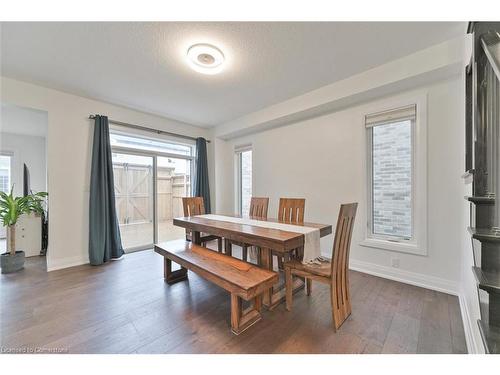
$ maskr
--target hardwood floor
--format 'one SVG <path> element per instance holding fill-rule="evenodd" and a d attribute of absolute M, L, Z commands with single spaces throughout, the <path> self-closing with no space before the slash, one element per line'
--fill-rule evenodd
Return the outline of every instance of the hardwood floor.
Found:
<path fill-rule="evenodd" d="M 264 310 L 262 320 L 239 336 L 234 336 L 230 330 L 230 299 L 228 293 L 191 273 L 188 281 L 169 286 L 163 282 L 163 258 L 151 251 L 128 254 L 124 259 L 100 267 L 82 266 L 46 273 L 43 266 L 44 259 L 36 258 L 28 260 L 26 269 L 16 274 L 0 276 L 1 342 L 2 352 L 14 348 L 27 348 L 38 351 L 80 353 L 466 353 L 466 346 L 457 297 L 351 271 L 350 274 L 353 312 L 337 333 L 333 333 L 329 298 L 327 286 L 314 283 L 312 295 L 308 298 L 302 290 L 294 296 L 293 311 L 287 312 L 283 303 L 272 312 Z"/>

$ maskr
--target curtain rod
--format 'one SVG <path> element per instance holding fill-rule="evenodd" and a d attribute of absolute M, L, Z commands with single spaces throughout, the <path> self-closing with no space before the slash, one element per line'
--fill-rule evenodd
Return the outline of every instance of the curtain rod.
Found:
<path fill-rule="evenodd" d="M 171 136 L 179 138 L 187 139 L 195 141 L 198 138 L 185 135 L 165 131 L 147 127 L 134 124 L 127 123 L 119 121 L 116 121 L 109 119 L 108 120 L 109 123 L 117 125 L 135 129 L 140 130 L 151 132 L 158 134 L 162 134 Z M 95 119 L 95 115 L 89 115 L 89 119 Z M 208 143 L 212 142 L 210 140 L 206 140 L 207 144 Z"/>

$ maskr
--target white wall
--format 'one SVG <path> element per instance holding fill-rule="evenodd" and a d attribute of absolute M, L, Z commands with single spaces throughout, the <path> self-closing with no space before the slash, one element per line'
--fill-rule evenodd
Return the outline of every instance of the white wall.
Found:
<path fill-rule="evenodd" d="M 119 121 L 141 124 L 167 131 L 193 136 L 210 137 L 208 130 L 172 120 L 73 95 L 31 84 L 2 77 L 0 101 L 24 107 L 47 111 L 48 115 L 47 158 L 50 222 L 49 229 L 49 245 L 47 260 L 49 270 L 57 269 L 88 262 L 88 218 L 92 125 L 88 118 L 89 114 L 102 114 Z M 209 163 L 212 180 L 214 175 L 212 146 L 209 146 Z M 214 188 L 211 195 L 215 197 Z"/>
<path fill-rule="evenodd" d="M 47 187 L 46 149 L 46 141 L 45 137 L 34 136 L 6 133 L 2 131 L 0 134 L 0 150 L 12 153 L 12 165 L 11 176 L 14 187 L 14 194 L 18 196 L 23 195 L 23 164 L 27 164 L 30 174 L 30 189 L 36 192 L 46 191 Z"/>
<path fill-rule="evenodd" d="M 231 154 L 236 145 L 249 143 L 253 145 L 253 182 L 254 196 L 270 196 L 270 216 L 276 216 L 279 197 L 306 197 L 306 220 L 335 224 L 340 203 L 356 201 L 360 203 L 354 234 L 351 256 L 352 266 L 366 271 L 384 273 L 395 278 L 411 277 L 417 282 L 447 291 L 458 292 L 461 273 L 460 255 L 461 237 L 456 234 L 463 232 L 462 217 L 463 194 L 460 177 L 463 172 L 464 149 L 462 144 L 463 130 L 459 109 L 462 105 L 461 80 L 458 76 L 453 79 L 419 89 L 418 93 L 425 92 L 428 96 L 428 202 L 429 206 L 428 223 L 428 256 L 419 256 L 359 246 L 364 237 L 365 213 L 365 130 L 362 119 L 374 103 L 369 103 L 287 126 L 228 141 L 217 140 L 216 162 L 231 160 L 231 165 L 216 170 L 217 186 L 233 186 L 234 177 Z M 234 209 L 234 187 L 230 192 L 226 190 L 217 198 L 217 209 L 222 212 Z M 333 235 L 322 241 L 322 253 L 331 254 Z M 391 268 L 391 260 L 394 256 L 400 259 L 400 269 Z"/>
<path fill-rule="evenodd" d="M 234 178 L 234 156 L 233 152 L 234 148 L 233 144 L 220 139 L 213 136 L 214 142 L 214 153 L 215 177 L 214 179 L 215 183 L 211 185 L 214 186 L 216 195 L 213 209 L 216 213 L 221 214 L 225 213 L 228 214 L 235 213 L 236 209 L 234 206 L 234 184 L 232 179 Z"/>

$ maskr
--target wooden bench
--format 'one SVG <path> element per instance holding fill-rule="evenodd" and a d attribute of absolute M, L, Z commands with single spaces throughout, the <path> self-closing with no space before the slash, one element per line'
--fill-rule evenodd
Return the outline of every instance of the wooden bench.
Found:
<path fill-rule="evenodd" d="M 278 274 L 224 254 L 218 253 L 203 247 L 184 240 L 176 240 L 155 245 L 155 251 L 164 257 L 164 278 L 167 283 L 172 284 L 187 279 L 187 269 L 191 271 L 221 287 L 231 293 L 231 326 L 233 334 L 239 334 L 261 319 L 262 294 L 278 281 Z M 245 310 L 242 309 L 242 300 L 248 301 L 253 299 L 253 305 Z M 181 269 L 172 272 L 172 261 L 180 265 Z"/>

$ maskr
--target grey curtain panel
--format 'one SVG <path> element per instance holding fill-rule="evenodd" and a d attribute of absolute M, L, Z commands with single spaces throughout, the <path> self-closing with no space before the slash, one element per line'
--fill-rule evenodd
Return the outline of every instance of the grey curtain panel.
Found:
<path fill-rule="evenodd" d="M 92 156 L 90 190 L 89 223 L 89 254 L 90 264 L 95 265 L 99 265 L 113 258 L 119 258 L 124 254 L 115 206 L 114 182 L 111 149 L 109 137 L 109 126 L 107 117 L 96 115 L 95 119 Z"/>
<path fill-rule="evenodd" d="M 196 141 L 196 169 L 194 179 L 193 196 L 200 196 L 204 198 L 204 202 L 205 208 L 206 213 L 211 213 L 210 195 L 209 182 L 208 170 L 207 149 L 207 143 L 205 138 L 199 137 Z"/>

